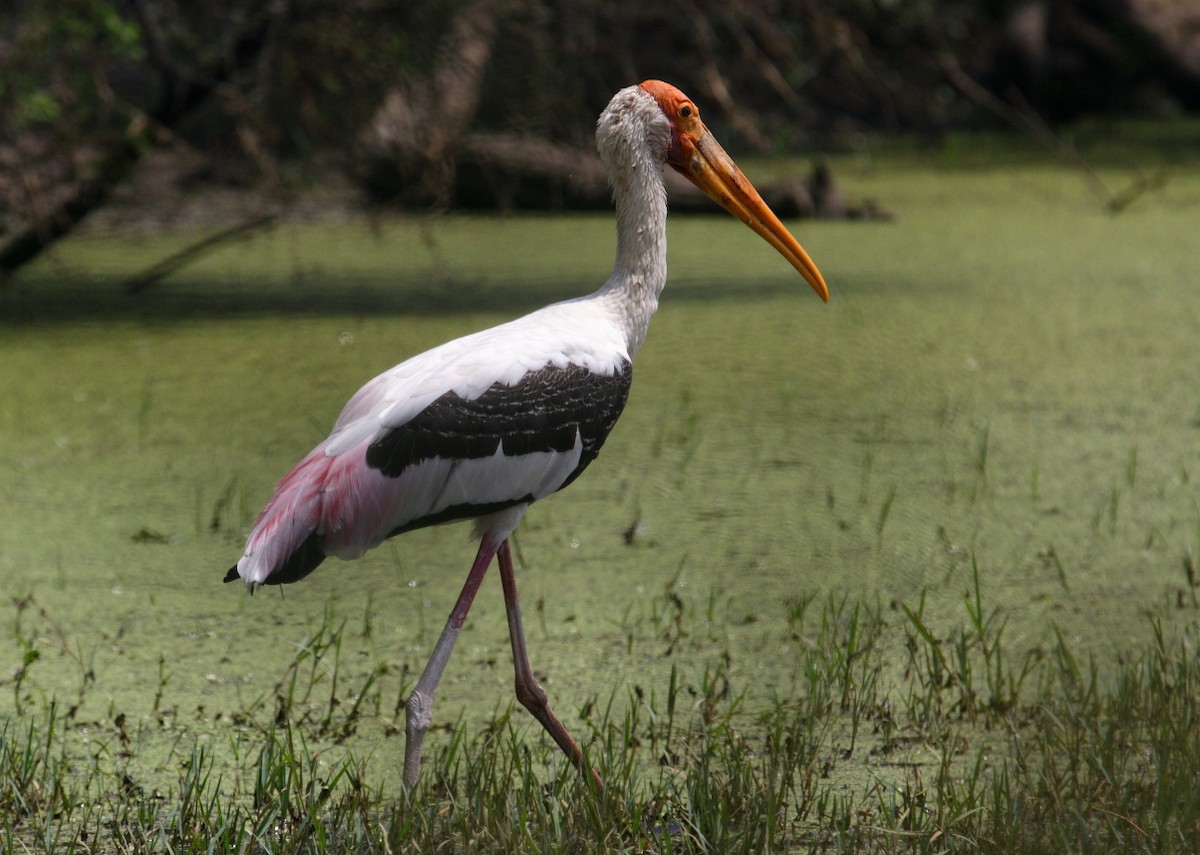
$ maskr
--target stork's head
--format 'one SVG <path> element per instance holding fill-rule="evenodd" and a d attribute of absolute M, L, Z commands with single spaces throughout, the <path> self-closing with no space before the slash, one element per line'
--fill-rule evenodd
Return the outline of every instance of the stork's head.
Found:
<path fill-rule="evenodd" d="M 659 80 L 647 80 L 636 87 L 653 98 L 667 122 L 664 155 L 665 162 L 692 182 L 726 210 L 746 224 L 773 246 L 796 268 L 821 298 L 827 302 L 829 295 L 827 285 L 812 259 L 770 209 L 760 195 L 702 122 L 699 110 L 691 99 L 674 86 Z"/>

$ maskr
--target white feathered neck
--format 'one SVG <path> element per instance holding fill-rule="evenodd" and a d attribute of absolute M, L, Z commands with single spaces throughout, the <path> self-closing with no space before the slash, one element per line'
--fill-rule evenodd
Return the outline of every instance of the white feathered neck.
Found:
<path fill-rule="evenodd" d="M 618 92 L 599 117 L 597 125 L 597 147 L 611 185 L 617 214 L 617 254 L 613 272 L 609 279 L 592 298 L 605 304 L 624 333 L 630 357 L 640 348 L 666 280 L 666 190 L 662 172 L 670 139 L 670 123 L 654 98 L 638 86 L 630 86 Z"/>

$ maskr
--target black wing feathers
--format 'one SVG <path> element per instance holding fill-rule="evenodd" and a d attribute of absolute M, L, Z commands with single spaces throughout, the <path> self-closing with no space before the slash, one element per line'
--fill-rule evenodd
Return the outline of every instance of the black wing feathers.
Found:
<path fill-rule="evenodd" d="M 619 372 L 607 377 L 573 364 L 560 368 L 552 365 L 527 373 L 513 386 L 494 384 L 478 397 L 469 400 L 449 391 L 407 423 L 389 431 L 369 446 L 365 462 L 390 477 L 397 477 L 408 467 L 434 457 L 445 459 L 475 459 L 493 456 L 502 441 L 505 455 L 515 456 L 539 452 L 568 452 L 574 447 L 577 434 L 583 441 L 583 456 L 569 483 L 596 455 L 626 403 L 632 379 L 632 364 L 625 360 Z"/>

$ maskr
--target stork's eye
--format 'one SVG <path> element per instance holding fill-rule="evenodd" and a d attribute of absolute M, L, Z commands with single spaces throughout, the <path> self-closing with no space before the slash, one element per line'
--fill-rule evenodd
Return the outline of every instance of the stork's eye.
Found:
<path fill-rule="evenodd" d="M 683 118 L 689 118 L 693 116 L 694 110 L 690 104 L 686 104 L 681 107 L 679 115 Z"/>

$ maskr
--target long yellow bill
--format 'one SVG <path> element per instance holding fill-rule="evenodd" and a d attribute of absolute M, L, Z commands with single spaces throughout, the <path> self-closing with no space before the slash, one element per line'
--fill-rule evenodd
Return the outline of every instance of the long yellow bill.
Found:
<path fill-rule="evenodd" d="M 739 219 L 768 242 L 796 268 L 823 301 L 829 301 L 829 290 L 818 268 L 806 251 L 784 226 L 751 183 L 704 125 L 693 102 L 678 89 L 662 81 L 648 80 L 639 85 L 655 98 L 672 123 L 672 137 L 667 162 L 731 214 Z"/>

